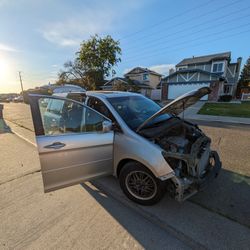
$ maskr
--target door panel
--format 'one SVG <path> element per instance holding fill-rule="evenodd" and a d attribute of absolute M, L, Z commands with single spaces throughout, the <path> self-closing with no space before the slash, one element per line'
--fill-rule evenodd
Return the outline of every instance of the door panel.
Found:
<path fill-rule="evenodd" d="M 31 97 L 31 105 L 32 115 L 36 133 L 36 137 L 41 165 L 44 187 L 45 192 L 76 184 L 102 176 L 112 174 L 113 172 L 113 142 L 114 136 L 113 131 L 102 132 L 102 123 L 108 119 L 93 110 L 79 103 L 62 98 L 46 97 L 47 107 L 42 106 L 45 97 L 35 95 Z M 56 107 L 55 109 L 50 107 Z"/>

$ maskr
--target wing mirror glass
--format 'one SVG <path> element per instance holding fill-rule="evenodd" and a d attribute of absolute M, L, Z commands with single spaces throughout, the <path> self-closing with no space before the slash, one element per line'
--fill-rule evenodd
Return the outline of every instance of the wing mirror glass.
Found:
<path fill-rule="evenodd" d="M 112 122 L 110 121 L 106 120 L 102 122 L 102 129 L 104 133 L 108 132 L 112 130 Z"/>

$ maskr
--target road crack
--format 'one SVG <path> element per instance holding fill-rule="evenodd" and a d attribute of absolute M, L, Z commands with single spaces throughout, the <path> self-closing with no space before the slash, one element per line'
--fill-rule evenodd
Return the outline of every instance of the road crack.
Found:
<path fill-rule="evenodd" d="M 0 186 L 13 181 L 27 176 L 30 175 L 34 174 L 35 173 L 41 172 L 41 169 L 38 169 L 31 172 L 28 172 L 22 175 L 17 176 L 13 178 L 0 183 Z"/>

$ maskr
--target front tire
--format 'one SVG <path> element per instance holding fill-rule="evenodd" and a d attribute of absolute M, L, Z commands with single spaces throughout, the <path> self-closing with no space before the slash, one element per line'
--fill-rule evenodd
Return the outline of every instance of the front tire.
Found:
<path fill-rule="evenodd" d="M 152 174 L 150 170 L 149 170 L 141 164 L 137 162 L 132 162 L 132 161 L 125 164 L 122 169 L 120 173 L 119 178 L 121 188 L 127 197 L 133 201 L 139 204 L 144 205 L 153 205 L 160 201 L 164 194 L 164 187 L 163 183 Z"/>

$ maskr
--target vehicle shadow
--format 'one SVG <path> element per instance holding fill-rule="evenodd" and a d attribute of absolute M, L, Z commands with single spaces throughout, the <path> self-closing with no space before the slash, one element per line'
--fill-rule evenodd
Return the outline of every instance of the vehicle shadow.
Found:
<path fill-rule="evenodd" d="M 172 232 L 168 235 L 166 231 L 162 230 L 162 228 L 157 225 L 152 224 L 152 222 L 146 217 L 141 214 L 136 212 L 137 205 L 132 203 L 125 198 L 122 203 L 120 199 L 113 199 L 114 195 L 110 195 L 110 192 L 106 192 L 97 185 L 96 182 L 91 182 L 92 185 L 86 184 L 85 183 L 81 184 L 84 189 L 107 211 L 129 234 L 145 249 L 166 249 L 167 244 L 171 249 L 191 249 L 187 246 L 185 246 L 185 242 L 180 241 L 177 240 Z M 115 183 L 115 188 L 118 189 L 120 188 L 117 180 L 113 177 L 107 177 L 112 179 Z M 134 206 L 131 210 L 131 205 Z M 107 226 L 107 230 L 109 230 L 108 225 Z"/>
<path fill-rule="evenodd" d="M 173 215 L 185 214 L 185 208 L 189 202 L 216 213 L 250 228 L 250 177 L 242 175 L 223 169 L 222 169 L 218 177 L 210 183 L 206 189 L 197 193 L 197 194 L 187 201 L 181 204 L 175 201 L 166 195 L 164 199 L 158 204 L 152 207 L 147 207 L 146 211 L 163 211 Z M 112 214 L 118 212 L 115 216 L 118 221 L 122 221 L 122 225 L 124 218 L 119 218 L 119 211 L 114 211 L 114 207 L 109 207 L 109 204 L 106 199 L 100 193 L 103 191 L 115 197 L 120 195 L 120 200 L 128 199 L 123 194 L 120 189 L 119 183 L 117 179 L 113 177 L 106 177 L 101 180 L 101 191 L 93 191 L 92 189 L 85 184 L 81 184 L 94 198 Z M 93 181 L 92 184 L 98 188 L 99 186 L 99 181 Z M 130 201 L 133 206 L 139 206 L 131 202 Z"/>
<path fill-rule="evenodd" d="M 12 132 L 10 128 L 6 123 L 4 119 L 0 118 L 0 134 L 7 133 L 12 133 Z"/>

